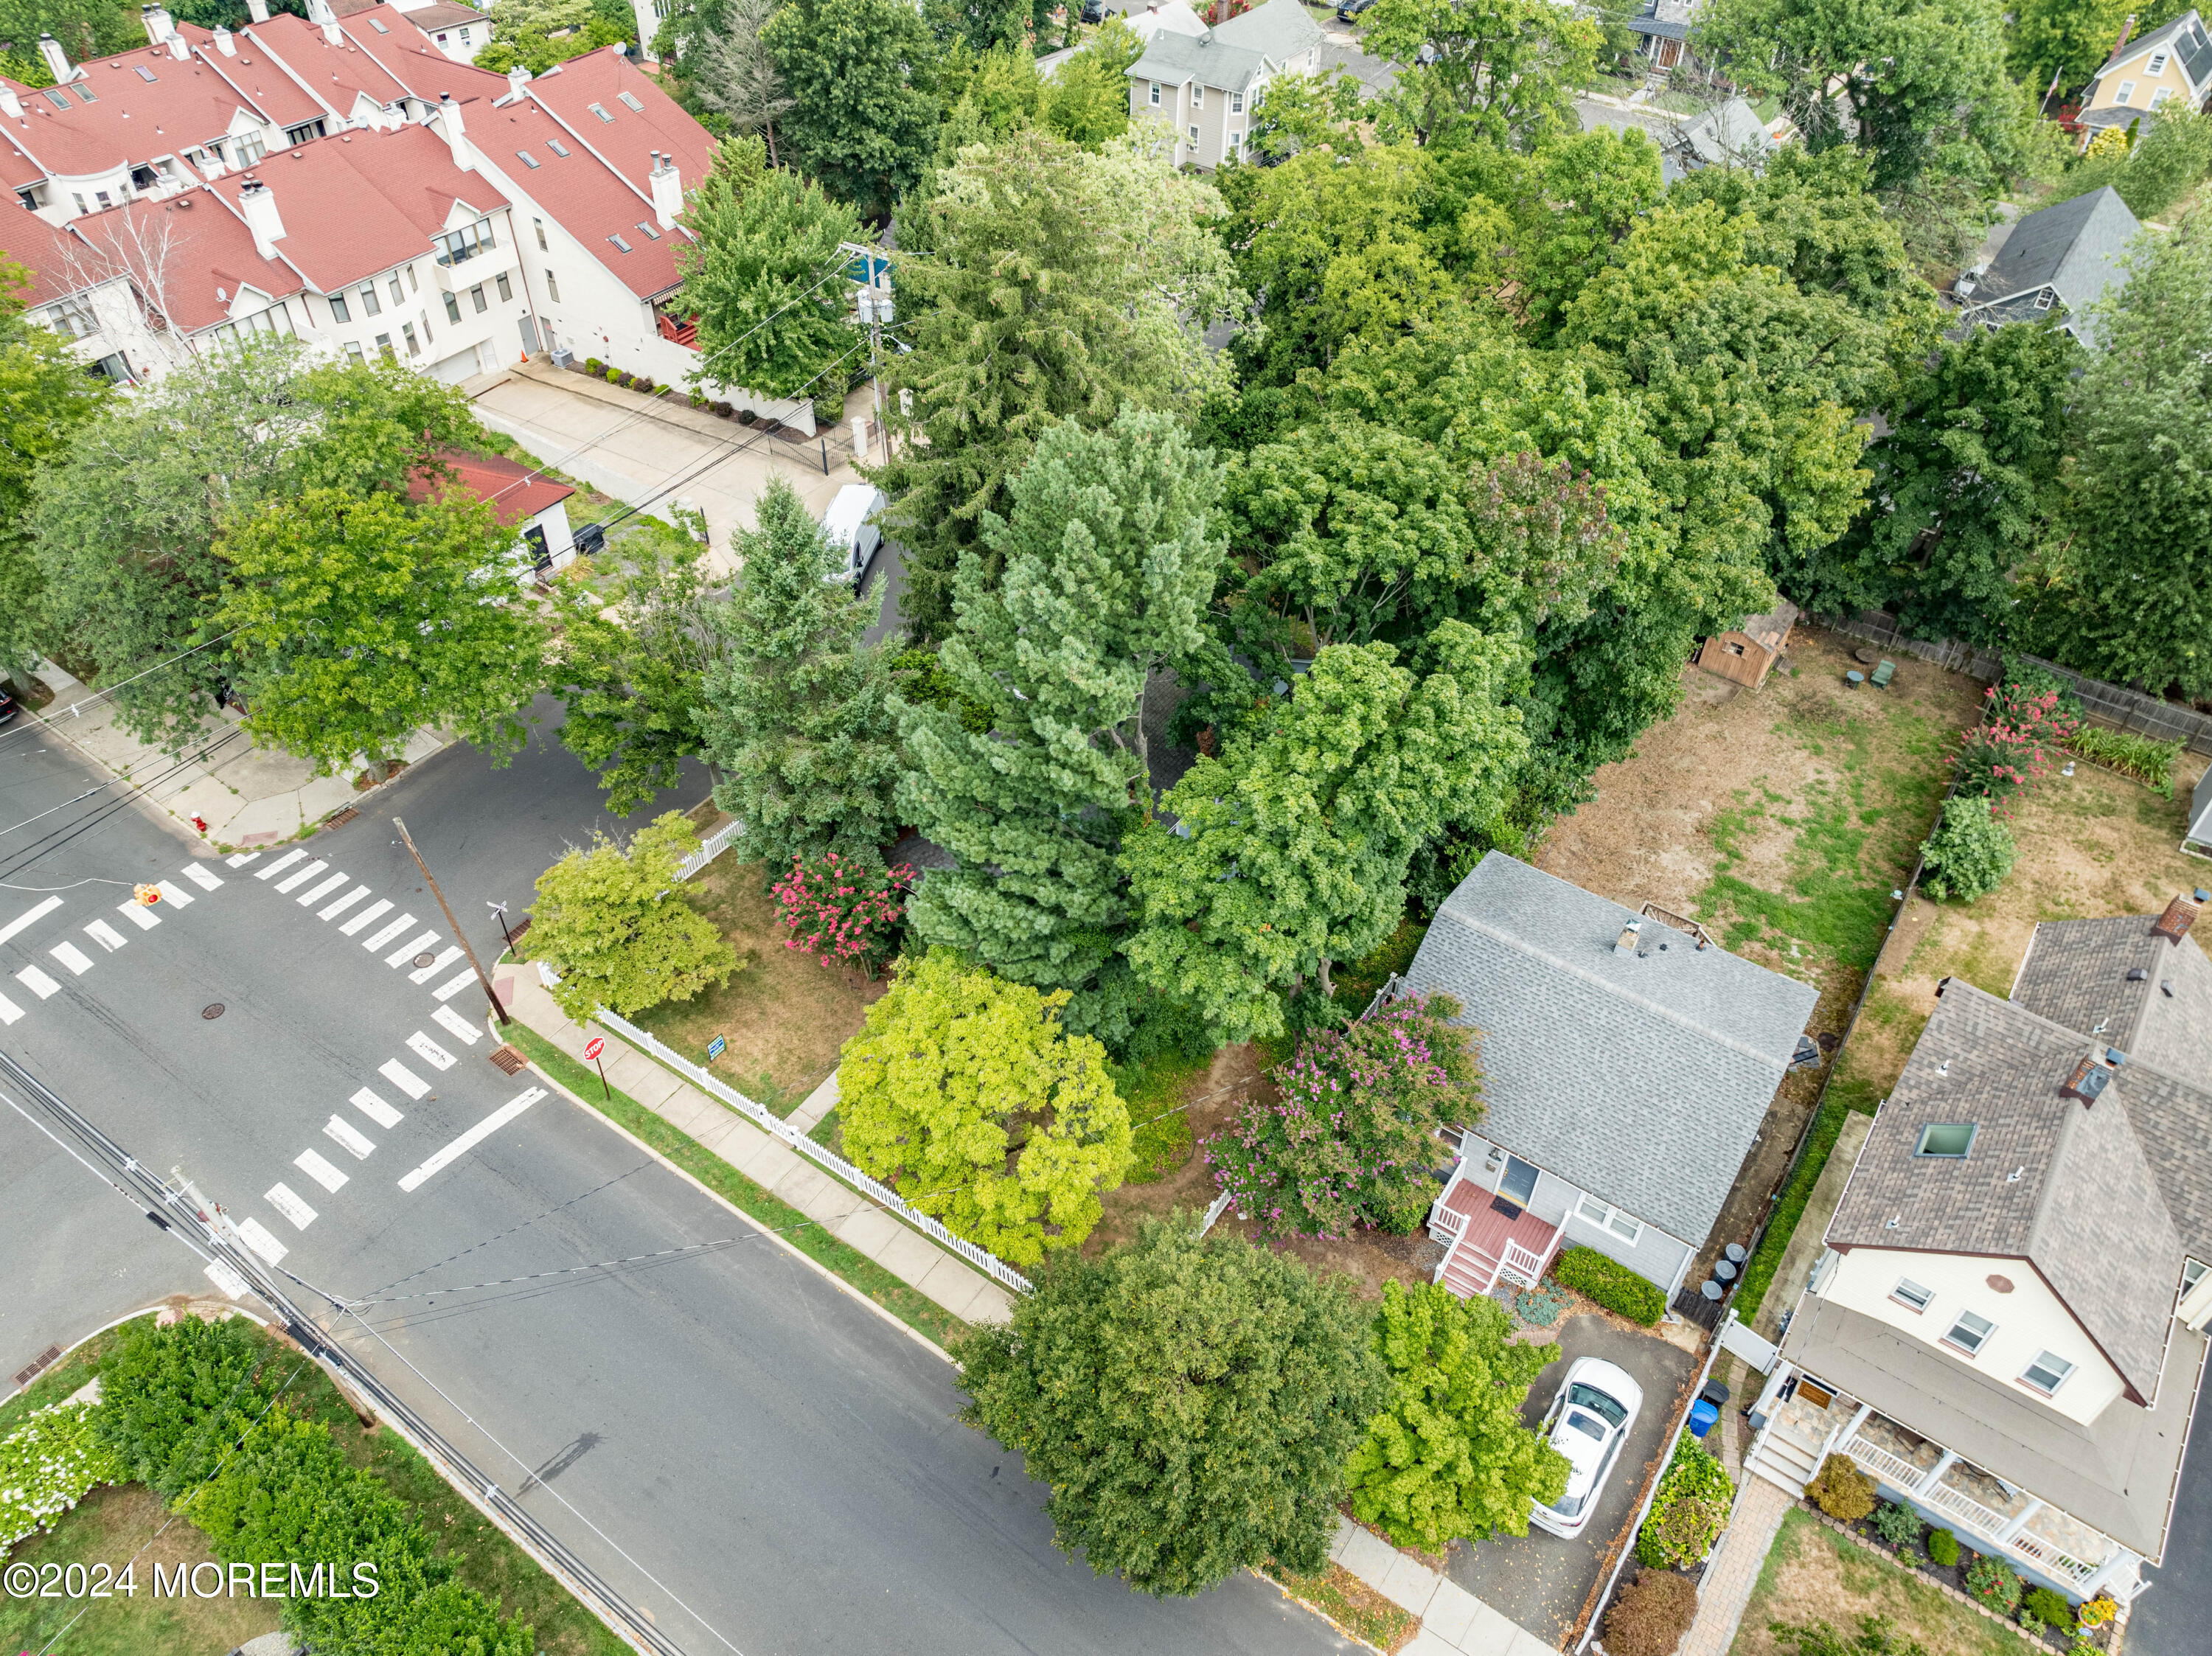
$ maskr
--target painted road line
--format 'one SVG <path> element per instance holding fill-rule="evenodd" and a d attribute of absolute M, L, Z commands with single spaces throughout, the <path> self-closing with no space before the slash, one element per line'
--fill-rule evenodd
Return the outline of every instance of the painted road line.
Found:
<path fill-rule="evenodd" d="M 0 1027 L 9 1025 L 17 1021 L 23 1016 L 22 1010 L 3 995 L 0 995 Z"/>
<path fill-rule="evenodd" d="M 465 952 L 457 944 L 442 949 L 429 965 L 412 972 L 409 975 L 410 982 L 419 985 L 427 983 L 429 979 L 448 968 Z"/>
<path fill-rule="evenodd" d="M 317 916 L 319 919 L 329 921 L 369 895 L 369 887 L 361 885 L 321 910 Z"/>
<path fill-rule="evenodd" d="M 253 1217 L 248 1217 L 236 1223 L 240 1234 L 250 1249 L 272 1267 L 279 1264 L 289 1250 Z"/>
<path fill-rule="evenodd" d="M 532 1087 L 495 1112 L 398 1181 L 403 1191 L 412 1192 L 432 1176 L 463 1156 L 498 1129 L 511 1121 L 546 1095 L 545 1089 Z"/>
<path fill-rule="evenodd" d="M 380 900 L 338 928 L 345 936 L 355 936 L 394 907 L 391 901 Z"/>
<path fill-rule="evenodd" d="M 343 1118 L 333 1114 L 324 1127 L 324 1134 L 344 1149 L 357 1160 L 366 1160 L 374 1148 L 374 1143 Z"/>
<path fill-rule="evenodd" d="M 416 925 L 415 918 L 409 914 L 403 914 L 362 941 L 362 947 L 371 952 L 375 952 L 387 946 L 394 939 Z"/>
<path fill-rule="evenodd" d="M 49 998 L 58 992 L 59 985 L 36 967 L 28 967 L 16 974 L 16 979 L 41 1000 Z"/>
<path fill-rule="evenodd" d="M 447 1005 L 441 1004 L 433 1010 L 433 1018 L 445 1028 L 458 1037 L 465 1044 L 472 1046 L 483 1034 L 483 1030 L 470 1023 L 468 1020 Z"/>
<path fill-rule="evenodd" d="M 439 1046 L 424 1033 L 418 1031 L 410 1036 L 406 1044 L 410 1049 L 436 1070 L 441 1071 L 451 1068 L 456 1061 L 454 1056 Z"/>
<path fill-rule="evenodd" d="M 465 986 L 476 981 L 475 972 L 473 968 L 458 974 L 434 992 L 434 998 L 441 1002 L 448 1001 Z"/>
<path fill-rule="evenodd" d="M 118 912 L 140 929 L 149 931 L 160 924 L 159 917 L 149 907 L 133 900 L 118 906 Z"/>
<path fill-rule="evenodd" d="M 380 1073 L 412 1100 L 419 1101 L 428 1093 L 429 1086 L 395 1059 L 387 1061 L 380 1067 Z"/>
<path fill-rule="evenodd" d="M 311 907 L 345 883 L 349 877 L 340 872 L 319 883 L 297 899 L 299 905 L 304 907 Z"/>
<path fill-rule="evenodd" d="M 50 896 L 4 926 L 0 926 L 0 943 L 4 943 L 64 905 L 60 896 Z"/>
<path fill-rule="evenodd" d="M 108 952 L 114 952 L 123 948 L 125 939 L 104 920 L 94 920 L 83 927 L 82 931 Z"/>
<path fill-rule="evenodd" d="M 404 1118 L 403 1113 L 392 1107 L 371 1089 L 365 1087 L 357 1090 L 348 1101 L 380 1127 L 388 1130 L 396 1127 Z"/>
<path fill-rule="evenodd" d="M 82 975 L 91 969 L 93 961 L 73 944 L 64 942 L 48 950 L 50 955 L 59 961 L 76 975 Z"/>
<path fill-rule="evenodd" d="M 399 947 L 386 958 L 386 965 L 395 968 L 418 954 L 425 951 L 437 941 L 438 934 L 434 931 L 426 931 L 409 943 Z"/>
<path fill-rule="evenodd" d="M 253 878 L 264 881 L 306 858 L 307 852 L 295 848 L 267 866 L 256 870 Z"/>
<path fill-rule="evenodd" d="M 342 1172 L 315 1150 L 311 1149 L 302 1151 L 295 1160 L 294 1165 L 313 1180 L 329 1192 L 335 1193 L 347 1182 L 348 1175 Z"/>
<path fill-rule="evenodd" d="M 264 1199 L 298 1229 L 306 1230 L 318 1217 L 317 1212 L 281 1180 L 264 1193 Z"/>
<path fill-rule="evenodd" d="M 185 892 L 169 881 L 163 880 L 155 883 L 162 901 L 179 908 L 189 906 L 194 900 L 191 895 Z"/>
<path fill-rule="evenodd" d="M 204 1275 L 228 1297 L 242 1301 L 252 1291 L 246 1279 L 224 1260 L 215 1260 L 205 1268 Z"/>
<path fill-rule="evenodd" d="M 219 889 L 225 882 L 204 865 L 196 862 L 185 866 L 182 871 L 184 877 L 204 890 L 211 892 Z"/>
<path fill-rule="evenodd" d="M 260 857 L 263 853 L 258 851 L 234 854 L 226 859 L 228 864 L 234 869 L 243 868 Z"/>
<path fill-rule="evenodd" d="M 296 871 L 289 875 L 275 888 L 277 891 L 287 895 L 325 870 L 330 865 L 325 860 L 318 859 L 308 864 Z"/>

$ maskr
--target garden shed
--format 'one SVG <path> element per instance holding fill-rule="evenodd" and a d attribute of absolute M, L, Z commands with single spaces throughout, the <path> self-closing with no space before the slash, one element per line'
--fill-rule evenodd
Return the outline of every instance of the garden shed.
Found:
<path fill-rule="evenodd" d="M 1787 648 L 1791 632 L 1802 611 L 1788 600 L 1778 597 L 1775 609 L 1764 614 L 1746 617 L 1736 630 L 1715 634 L 1705 640 L 1696 660 L 1698 666 L 1752 688 L 1759 688 L 1774 664 Z"/>

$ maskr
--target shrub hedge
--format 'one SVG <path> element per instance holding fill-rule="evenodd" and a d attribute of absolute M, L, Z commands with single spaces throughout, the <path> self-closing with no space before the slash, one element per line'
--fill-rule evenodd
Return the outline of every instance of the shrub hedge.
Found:
<path fill-rule="evenodd" d="M 1604 1646 L 1610 1656 L 1672 1656 L 1695 1617 L 1698 1602 L 1697 1585 L 1690 1577 L 1668 1570 L 1646 1568 L 1622 1590 L 1605 1616 Z"/>
<path fill-rule="evenodd" d="M 1927 1549 L 1930 1560 L 1938 1566 L 1948 1568 L 1957 1566 L 1960 1554 L 1960 1545 L 1954 1533 L 1947 1530 L 1935 1530 L 1928 1536 Z"/>
<path fill-rule="evenodd" d="M 122 1475 L 121 1463 L 98 1433 L 94 1404 L 63 1403 L 37 1410 L 0 1442 L 0 1556 L 22 1538 L 46 1528 L 95 1487 L 117 1481 Z"/>
<path fill-rule="evenodd" d="M 1674 1453 L 1656 1493 L 1650 1514 L 1638 1533 L 1636 1544 L 1638 1561 L 1649 1569 L 1693 1566 L 1706 1556 L 1725 1523 L 1735 1489 L 1722 1463 L 1685 1433 L 1677 1441 Z"/>
<path fill-rule="evenodd" d="M 1828 1516 L 1847 1523 L 1864 1518 L 1874 1510 L 1876 1485 L 1848 1456 L 1832 1453 L 1828 1456 L 1805 1493 Z"/>
<path fill-rule="evenodd" d="M 1645 1326 L 1656 1325 L 1666 1312 L 1663 1290 L 1632 1270 L 1594 1249 L 1578 1246 L 1566 1249 L 1557 1258 L 1553 1274 L 1560 1283 L 1582 1294 L 1600 1305 Z"/>

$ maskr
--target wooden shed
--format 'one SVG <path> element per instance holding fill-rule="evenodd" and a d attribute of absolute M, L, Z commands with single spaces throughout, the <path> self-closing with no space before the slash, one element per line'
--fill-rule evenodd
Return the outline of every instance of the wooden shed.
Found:
<path fill-rule="evenodd" d="M 1711 635 L 1702 646 L 1697 659 L 1698 666 L 1754 689 L 1761 686 L 1774 663 L 1786 650 L 1794 625 L 1802 612 L 1786 598 L 1778 598 L 1777 608 L 1767 613 L 1747 617 L 1737 629 Z"/>

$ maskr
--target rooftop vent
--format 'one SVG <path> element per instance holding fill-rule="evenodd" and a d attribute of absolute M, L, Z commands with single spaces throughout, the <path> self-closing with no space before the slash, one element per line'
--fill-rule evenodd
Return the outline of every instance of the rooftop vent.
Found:
<path fill-rule="evenodd" d="M 1620 955 L 1627 955 L 1635 953 L 1642 928 L 1642 922 L 1637 919 L 1625 922 L 1612 951 Z"/>
<path fill-rule="evenodd" d="M 2160 988 L 2165 997 L 2170 998 L 2174 998 L 2175 991 L 2171 979 L 2160 980 Z"/>
<path fill-rule="evenodd" d="M 2109 1083 L 2113 1071 L 2093 1054 L 2083 1059 L 2061 1090 L 2061 1095 L 2076 1098 L 2087 1107 L 2092 1106 Z"/>
<path fill-rule="evenodd" d="M 2126 981 L 2132 983 L 2147 981 L 2148 974 L 2145 968 L 2136 968 L 2130 970 L 2126 974 Z"/>
<path fill-rule="evenodd" d="M 2177 895 L 2169 904 L 2152 929 L 2152 935 L 2166 937 L 2178 943 L 2189 932 L 2197 914 L 2197 907 L 2187 899 Z"/>

